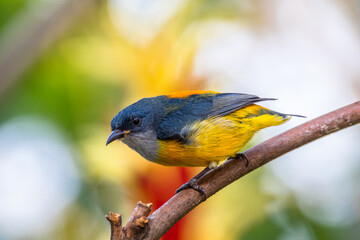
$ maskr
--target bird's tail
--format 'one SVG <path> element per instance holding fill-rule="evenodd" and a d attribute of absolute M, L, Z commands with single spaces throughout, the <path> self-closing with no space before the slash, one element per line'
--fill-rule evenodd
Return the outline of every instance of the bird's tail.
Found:
<path fill-rule="evenodd" d="M 281 116 L 284 120 L 289 118 L 291 117 L 295 117 L 306 118 L 306 116 L 295 114 L 286 114 L 275 111 L 274 110 L 266 109 L 267 110 L 263 110 L 263 114 L 264 113 L 272 115 L 276 115 Z"/>
<path fill-rule="evenodd" d="M 290 117 L 294 117 L 307 118 L 306 116 L 295 114 L 284 114 L 285 116 Z"/>

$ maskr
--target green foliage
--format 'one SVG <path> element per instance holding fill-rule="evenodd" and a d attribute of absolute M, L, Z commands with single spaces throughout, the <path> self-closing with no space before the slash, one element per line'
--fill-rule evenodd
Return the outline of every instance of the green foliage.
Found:
<path fill-rule="evenodd" d="M 121 101 L 123 89 L 119 84 L 112 84 L 104 79 L 97 79 L 80 69 L 74 63 L 73 56 L 71 51 L 63 51 L 63 45 L 67 43 L 65 39 L 64 42 L 60 43 L 47 52 L 33 68 L 23 76 L 18 85 L 13 88 L 11 93 L 9 93 L 5 104 L 0 104 L 0 120 L 3 121 L 10 118 L 23 115 L 35 115 L 40 116 L 52 121 L 65 130 L 76 139 L 79 129 L 85 125 L 98 124 L 104 122 L 107 117 L 100 113 L 107 112 L 114 108 L 114 104 Z"/>
<path fill-rule="evenodd" d="M 26 6 L 27 2 L 26 0 L 17 0 L 7 1 L 2 0 L 1 2 L 0 0 L 0 29 L 20 10 L 25 6 Z"/>
<path fill-rule="evenodd" d="M 359 233 L 357 227 L 359 223 L 348 226 L 330 226 L 322 225 L 310 219 L 291 203 L 290 203 L 281 210 L 269 215 L 249 228 L 245 232 L 239 233 L 238 239 L 247 240 L 261 240 L 265 239 L 269 240 L 286 239 L 301 239 L 338 240 L 340 239 L 345 240 L 350 240 Z"/>

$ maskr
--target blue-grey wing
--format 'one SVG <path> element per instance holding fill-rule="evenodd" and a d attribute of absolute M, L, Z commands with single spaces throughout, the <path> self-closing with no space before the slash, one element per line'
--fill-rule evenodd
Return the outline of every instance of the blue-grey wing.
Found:
<path fill-rule="evenodd" d="M 268 100 L 277 100 L 273 98 L 261 98 L 257 96 L 248 94 L 240 93 L 221 93 L 216 95 L 215 95 L 213 99 L 213 104 L 212 108 L 208 114 L 208 117 L 219 116 L 223 116 L 227 115 L 244 107 L 248 106 L 257 102 Z"/>
<path fill-rule="evenodd" d="M 227 115 L 237 110 L 260 101 L 269 100 L 274 100 L 269 98 L 260 98 L 254 95 L 239 93 L 217 93 L 219 94 L 203 95 L 199 94 L 190 96 L 186 98 L 172 98 L 167 100 L 165 112 L 157 127 L 157 139 L 164 140 L 175 139 L 181 141 L 186 141 L 186 137 L 182 131 L 185 126 L 200 120 L 200 121 L 210 117 Z"/>
<path fill-rule="evenodd" d="M 164 115 L 158 124 L 157 131 L 157 138 L 161 140 L 165 140 L 174 139 L 182 141 L 185 138 L 181 134 L 182 129 L 187 125 L 192 123 L 198 120 L 206 119 L 213 105 L 211 97 L 206 97 L 202 95 L 193 95 L 186 98 L 172 98 L 166 99 L 166 107 Z"/>

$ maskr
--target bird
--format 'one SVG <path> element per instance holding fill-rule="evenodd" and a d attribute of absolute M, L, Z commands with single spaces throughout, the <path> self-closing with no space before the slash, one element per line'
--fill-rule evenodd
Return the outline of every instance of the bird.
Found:
<path fill-rule="evenodd" d="M 227 159 L 232 158 L 245 159 L 248 166 L 248 160 L 246 156 L 239 152 L 259 130 L 267 127 L 279 125 L 289 120 L 293 116 L 304 117 L 300 115 L 282 113 L 268 109 L 257 104 L 259 102 L 277 99 L 273 98 L 261 98 L 255 95 L 242 93 L 227 93 L 199 90 L 191 90 L 183 91 L 142 99 L 121 110 L 111 121 L 111 133 L 107 140 L 106 145 L 116 140 L 120 140 L 147 160 L 159 164 L 167 166 L 198 167 L 206 167 L 202 172 L 178 189 L 176 193 L 188 188 L 192 188 L 206 195 L 204 189 L 200 188 L 197 183 L 198 179 Z"/>

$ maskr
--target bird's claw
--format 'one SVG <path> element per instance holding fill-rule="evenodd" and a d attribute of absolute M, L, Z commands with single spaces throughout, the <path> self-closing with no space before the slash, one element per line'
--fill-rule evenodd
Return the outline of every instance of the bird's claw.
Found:
<path fill-rule="evenodd" d="M 177 194 L 182 191 L 186 189 L 192 188 L 193 189 L 196 191 L 198 191 L 203 197 L 204 195 L 205 201 L 207 198 L 207 194 L 204 188 L 200 187 L 196 179 L 191 179 L 186 183 L 181 186 L 181 187 L 176 190 L 175 194 Z"/>

